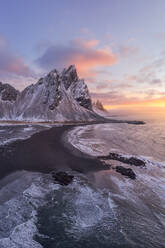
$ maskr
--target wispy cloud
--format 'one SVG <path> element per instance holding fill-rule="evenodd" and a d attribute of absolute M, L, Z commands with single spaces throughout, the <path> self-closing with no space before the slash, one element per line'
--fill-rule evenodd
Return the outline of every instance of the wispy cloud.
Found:
<path fill-rule="evenodd" d="M 110 91 L 105 93 L 92 92 L 91 94 L 93 99 L 98 99 L 102 101 L 104 105 L 119 105 L 131 103 L 139 101 L 137 97 L 128 97 L 124 94 L 123 94 L 118 91 Z"/>
<path fill-rule="evenodd" d="M 137 94 L 127 95 L 123 93 L 119 93 L 121 92 L 115 90 L 104 93 L 92 92 L 91 94 L 93 99 L 95 100 L 98 99 L 102 101 L 104 105 L 109 106 L 126 106 L 130 105 L 130 107 L 136 104 L 138 105 L 142 104 L 146 105 L 149 104 L 160 103 L 163 101 L 165 101 L 165 92 L 160 91 L 156 90 L 148 90 L 146 93 L 145 91 L 137 92 Z M 141 95 L 141 97 L 138 96 Z"/>
<path fill-rule="evenodd" d="M 0 71 L 1 75 L 7 74 L 16 75 L 27 77 L 32 76 L 33 73 L 31 69 L 26 64 L 21 56 L 17 55 L 11 50 L 7 40 L 2 36 L 0 36 Z"/>
<path fill-rule="evenodd" d="M 119 53 L 121 57 L 126 57 L 138 54 L 139 50 L 136 46 L 132 45 L 121 45 L 119 48 Z"/>
<path fill-rule="evenodd" d="M 161 56 L 161 57 L 152 61 L 148 64 L 140 69 L 136 74 L 132 75 L 127 75 L 124 80 L 130 83 L 144 84 L 144 83 L 149 85 L 152 86 L 162 86 L 165 81 L 165 73 L 164 69 L 165 63 L 165 58 L 163 52 Z"/>

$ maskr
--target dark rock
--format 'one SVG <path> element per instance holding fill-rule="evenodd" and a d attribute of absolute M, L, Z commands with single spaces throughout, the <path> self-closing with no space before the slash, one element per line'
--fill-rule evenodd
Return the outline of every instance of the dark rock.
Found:
<path fill-rule="evenodd" d="M 71 183 L 72 183 L 74 176 L 70 175 L 65 172 L 52 172 L 52 177 L 54 178 L 55 182 L 60 184 L 61 185 L 65 185 L 65 186 Z"/>
<path fill-rule="evenodd" d="M 74 65 L 72 65 L 67 68 L 69 69 L 64 69 L 62 73 L 61 78 L 64 83 L 65 89 L 67 90 L 73 82 L 74 82 L 78 81 L 78 77 L 76 69 Z"/>
<path fill-rule="evenodd" d="M 49 107 L 50 110 L 54 110 L 59 104 L 62 99 L 62 92 L 61 91 L 57 91 L 56 94 L 56 98 L 55 96 L 54 101 Z"/>
<path fill-rule="evenodd" d="M 11 102 L 16 100 L 19 93 L 15 88 L 8 84 L 2 84 L 0 81 L 0 95 L 2 100 L 5 101 L 9 101 Z"/>
<path fill-rule="evenodd" d="M 93 105 L 96 109 L 106 112 L 106 110 L 103 105 L 101 101 L 97 100 L 97 101 L 93 103 Z"/>
<path fill-rule="evenodd" d="M 126 168 L 122 166 L 116 166 L 115 170 L 117 170 L 115 171 L 121 174 L 130 178 L 131 179 L 136 179 L 136 175 L 132 169 L 130 168 Z"/>
<path fill-rule="evenodd" d="M 105 156 L 101 156 L 97 157 L 100 159 L 107 160 L 114 160 L 119 161 L 123 163 L 137 166 L 141 166 L 143 167 L 145 166 L 145 162 L 143 160 L 133 157 L 131 157 L 127 158 L 123 156 L 116 153 L 109 153 L 109 155 Z"/>
<path fill-rule="evenodd" d="M 85 97 L 79 97 L 75 99 L 79 104 L 81 106 L 90 110 L 91 110 L 92 103 L 90 98 L 88 99 L 83 98 Z"/>
<path fill-rule="evenodd" d="M 43 84 L 43 78 L 40 78 L 38 81 L 38 83 L 39 85 Z"/>
<path fill-rule="evenodd" d="M 147 124 L 143 121 L 127 121 L 128 124 L 138 125 L 142 125 Z"/>

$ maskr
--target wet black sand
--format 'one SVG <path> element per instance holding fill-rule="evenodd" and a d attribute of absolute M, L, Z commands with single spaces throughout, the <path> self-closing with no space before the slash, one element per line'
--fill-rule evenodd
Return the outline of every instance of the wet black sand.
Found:
<path fill-rule="evenodd" d="M 124 123 L 137 125 L 141 125 L 146 124 L 142 121 L 127 121 L 110 119 L 106 119 L 102 122 L 81 123 L 64 125 L 59 127 L 52 127 L 51 129 L 37 133 L 32 136 L 28 139 L 24 140 L 18 140 L 8 145 L 0 146 L 0 179 L 15 171 L 22 170 L 34 171 L 47 173 L 53 170 L 71 169 L 80 172 L 84 173 L 92 171 L 96 171 L 105 169 L 109 169 L 108 166 L 103 163 L 95 157 L 89 156 L 81 152 L 70 144 L 67 144 L 67 146 L 62 138 L 63 134 L 76 126 L 96 124 L 103 123 Z"/>
<path fill-rule="evenodd" d="M 35 171 L 47 173 L 55 169 L 59 170 L 70 169 L 75 170 L 81 172 L 98 171 L 96 170 L 108 169 L 108 167 L 100 162 L 97 158 L 94 158 L 84 154 L 79 151 L 71 146 L 68 148 L 64 143 L 62 139 L 64 132 L 68 131 L 75 126 L 63 126 L 61 127 L 54 127 L 48 130 L 37 133 L 28 139 L 24 140 L 18 140 L 11 144 L 0 147 L 0 179 L 14 171 L 22 170 Z"/>

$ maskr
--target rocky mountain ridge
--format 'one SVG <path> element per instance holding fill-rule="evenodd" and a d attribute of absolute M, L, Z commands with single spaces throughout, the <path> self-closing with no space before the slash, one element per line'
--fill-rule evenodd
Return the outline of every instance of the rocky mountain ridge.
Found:
<path fill-rule="evenodd" d="M 61 72 L 59 72 L 55 69 L 53 70 L 44 77 L 39 79 L 37 83 L 31 85 L 26 88 L 21 92 L 18 91 L 8 84 L 4 84 L 0 83 L 0 119 L 3 120 L 35 121 L 94 121 L 102 119 L 102 117 L 95 113 L 92 108 L 92 103 L 90 95 L 86 84 L 83 79 L 79 79 L 75 66 L 72 65 L 65 69 Z"/>
<path fill-rule="evenodd" d="M 107 112 L 107 111 L 104 107 L 104 106 L 100 100 L 95 101 L 97 102 L 93 102 L 93 107 L 101 111 Z"/>

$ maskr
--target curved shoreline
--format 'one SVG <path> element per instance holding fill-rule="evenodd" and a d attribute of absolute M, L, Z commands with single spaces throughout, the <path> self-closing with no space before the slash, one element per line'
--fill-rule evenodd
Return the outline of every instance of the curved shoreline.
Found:
<path fill-rule="evenodd" d="M 19 170 L 25 170 L 43 172 L 47 173 L 55 169 L 59 170 L 64 169 L 71 169 L 76 171 L 85 173 L 91 171 L 103 170 L 108 169 L 107 166 L 100 162 L 96 157 L 90 156 L 82 152 L 75 148 L 70 144 L 70 147 L 66 146 L 66 145 L 62 137 L 65 132 L 71 130 L 73 127 L 80 126 L 97 124 L 110 123 L 124 123 L 137 125 L 141 125 L 146 124 L 142 121 L 133 121 L 123 120 L 107 119 L 103 121 L 80 122 L 76 123 L 71 122 L 69 123 L 56 123 L 64 126 L 53 127 L 48 130 L 46 130 L 36 133 L 29 138 L 25 140 L 18 140 L 14 142 L 4 146 L 0 146 L 0 179 L 6 176 L 12 172 Z M 40 122 L 36 123 L 30 122 L 12 122 L 6 121 L 6 123 L 11 124 L 40 124 Z M 54 122 L 48 122 L 53 125 L 55 124 Z M 46 121 L 43 125 L 44 124 L 49 124 Z"/>
<path fill-rule="evenodd" d="M 122 120 L 110 119 L 102 117 L 104 118 L 101 122 L 100 120 L 98 121 L 76 121 L 78 122 L 68 121 L 63 122 L 57 121 L 27 121 L 9 120 L 0 120 L 0 124 L 9 124 L 18 125 L 22 124 L 29 125 L 39 125 L 43 124 L 43 125 L 47 124 L 52 125 L 58 124 L 65 125 L 77 126 L 82 125 L 101 124 L 102 123 L 124 123 L 138 125 L 144 125 L 145 123 L 144 121 L 128 120 Z"/>
<path fill-rule="evenodd" d="M 95 171 L 108 169 L 108 166 L 104 165 L 96 158 L 79 152 L 79 150 L 76 151 L 74 147 L 74 153 L 72 153 L 72 148 L 68 149 L 66 145 L 62 141 L 62 137 L 66 131 L 68 131 L 77 125 L 68 125 L 70 126 L 54 127 L 50 128 L 52 129 L 42 131 L 33 135 L 29 138 L 25 140 L 18 140 L 8 145 L 2 146 L 0 148 L 0 179 L 1 179 L 11 173 L 20 170 L 35 171 L 39 172 L 48 173 L 55 169 L 59 170 L 63 170 L 70 169 L 84 173 L 91 171 Z"/>

